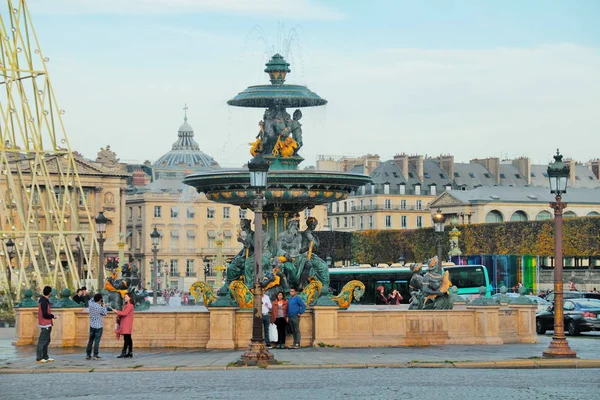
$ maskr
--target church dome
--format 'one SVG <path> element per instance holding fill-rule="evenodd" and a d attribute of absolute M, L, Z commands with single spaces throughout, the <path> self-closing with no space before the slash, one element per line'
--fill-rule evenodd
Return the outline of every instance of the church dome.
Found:
<path fill-rule="evenodd" d="M 219 167 L 218 163 L 209 155 L 201 151 L 198 144 L 194 139 L 193 128 L 188 124 L 186 115 L 183 122 L 178 131 L 178 140 L 172 145 L 172 150 L 160 157 L 153 165 L 159 168 L 179 167 L 214 168 Z"/>

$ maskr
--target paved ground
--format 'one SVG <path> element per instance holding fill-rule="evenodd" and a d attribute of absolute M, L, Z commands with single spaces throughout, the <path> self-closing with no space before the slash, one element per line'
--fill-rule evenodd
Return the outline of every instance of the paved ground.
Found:
<path fill-rule="evenodd" d="M 551 339 L 551 335 L 543 335 L 538 344 L 517 344 L 494 346 L 444 346 L 380 348 L 310 348 L 278 350 L 274 349 L 272 351 L 279 363 L 271 368 L 321 368 L 344 367 L 423 367 L 430 363 L 443 363 L 447 366 L 465 366 L 460 362 L 472 362 L 474 367 L 491 367 L 485 364 L 495 363 L 495 367 L 539 367 L 545 360 L 538 360 Z M 57 361 L 46 365 L 35 364 L 35 348 L 31 346 L 16 347 L 10 344 L 15 330 L 7 329 L 0 329 L 0 373 L 20 372 L 101 371 L 110 371 L 116 368 L 126 371 L 164 369 L 168 370 L 203 369 L 226 369 L 240 357 L 243 351 L 201 350 L 178 349 L 168 348 L 134 349 L 134 357 L 130 359 L 116 359 L 119 352 L 113 349 L 100 353 L 105 358 L 100 361 L 86 361 L 84 348 L 50 348 L 50 355 Z M 600 336 L 587 336 L 568 338 L 572 348 L 577 351 L 579 358 L 578 364 L 568 364 L 574 367 L 600 367 Z"/>
<path fill-rule="evenodd" d="M 528 370 L 400 369 L 381 369 L 273 370 L 258 370 L 238 369 L 233 371 L 213 371 L 141 372 L 126 374 L 112 372 L 100 374 L 72 373 L 9 375 L 0 375 L 0 396 L 5 400 L 40 399 L 83 399 L 87 400 L 117 398 L 121 400 L 188 399 L 196 398 L 213 399 L 238 399 L 254 398 L 263 400 L 300 399 L 354 399 L 401 400 L 418 398 L 427 399 L 458 399 L 463 400 L 510 399 L 545 400 L 551 399 L 572 400 L 597 398 L 600 387 L 599 370 L 558 370 L 554 369 Z"/>

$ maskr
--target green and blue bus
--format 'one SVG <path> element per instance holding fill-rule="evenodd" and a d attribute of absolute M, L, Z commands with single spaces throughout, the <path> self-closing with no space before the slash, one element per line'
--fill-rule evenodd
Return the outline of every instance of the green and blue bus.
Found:
<path fill-rule="evenodd" d="M 410 300 L 409 284 L 412 274 L 409 267 L 391 267 L 387 268 L 375 267 L 366 268 L 358 267 L 346 267 L 342 268 L 329 268 L 330 286 L 335 294 L 338 294 L 346 283 L 352 280 L 359 280 L 365 284 L 365 293 L 358 304 L 375 304 L 377 286 L 383 286 L 387 296 L 395 289 L 403 296 L 402 303 L 408 304 Z M 486 296 L 491 297 L 492 288 L 486 268 L 481 265 L 447 265 L 442 268 L 449 271 L 451 284 L 458 287 L 458 294 L 466 298 L 477 298 L 481 285 L 487 288 Z M 428 271 L 426 266 L 423 271 Z"/>

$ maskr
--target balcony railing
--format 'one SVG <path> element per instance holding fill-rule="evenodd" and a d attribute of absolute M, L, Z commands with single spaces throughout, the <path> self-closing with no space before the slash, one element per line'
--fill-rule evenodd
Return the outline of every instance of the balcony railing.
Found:
<path fill-rule="evenodd" d="M 409 205 L 401 206 L 403 205 L 394 204 L 387 206 L 384 204 L 372 204 L 374 205 L 354 206 L 349 207 L 349 210 L 344 211 L 343 209 L 338 210 L 332 210 L 328 212 L 331 214 L 338 214 L 354 212 L 384 211 L 388 210 L 403 211 L 428 211 L 428 204 L 426 205 L 424 204 L 420 206 L 414 205 Z"/>

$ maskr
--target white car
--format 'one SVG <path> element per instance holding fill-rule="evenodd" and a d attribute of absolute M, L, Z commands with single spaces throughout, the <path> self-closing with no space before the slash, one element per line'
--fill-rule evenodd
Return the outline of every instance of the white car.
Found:
<path fill-rule="evenodd" d="M 548 307 L 552 305 L 551 303 L 544 299 L 534 295 L 526 295 L 527 299 L 528 298 L 537 304 L 537 308 L 538 308 L 537 312 L 543 311 L 547 311 Z M 505 296 L 515 298 L 520 296 L 519 294 L 515 293 L 506 293 Z M 499 293 L 494 295 L 493 294 L 492 298 L 496 299 L 502 296 L 503 295 Z"/>

